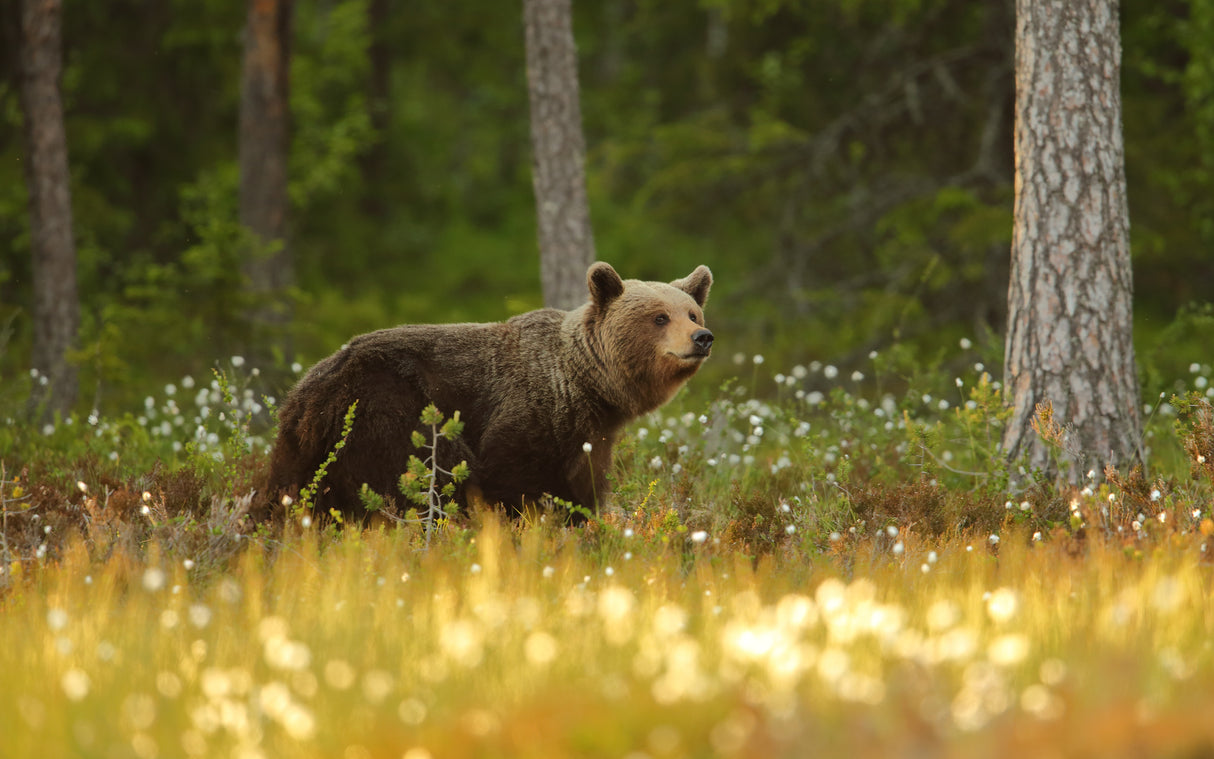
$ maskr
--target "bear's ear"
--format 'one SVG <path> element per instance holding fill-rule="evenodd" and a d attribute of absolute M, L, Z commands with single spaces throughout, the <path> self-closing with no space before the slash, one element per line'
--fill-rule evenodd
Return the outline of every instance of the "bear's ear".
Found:
<path fill-rule="evenodd" d="M 603 262 L 596 262 L 588 269 L 587 278 L 588 287 L 592 302 L 600 308 L 604 308 L 623 293 L 624 287 L 623 281 L 613 267 Z"/>
<path fill-rule="evenodd" d="M 713 279 L 710 269 L 706 266 L 700 265 L 687 277 L 671 282 L 671 285 L 689 294 L 701 308 L 705 305 Z"/>

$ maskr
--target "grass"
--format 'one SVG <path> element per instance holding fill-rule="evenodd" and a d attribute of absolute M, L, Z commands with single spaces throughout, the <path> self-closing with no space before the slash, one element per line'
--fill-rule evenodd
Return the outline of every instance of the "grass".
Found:
<path fill-rule="evenodd" d="M 429 550 L 419 525 L 341 528 L 295 519 L 277 533 L 248 521 L 249 492 L 265 469 L 264 443 L 249 431 L 252 403 L 236 378 L 178 400 L 173 417 L 62 421 L 52 429 L 9 430 L 12 457 L 1 461 L 4 570 L 0 577 L 0 753 L 7 756 L 487 757 L 1052 756 L 1208 756 L 1214 749 L 1214 603 L 1210 577 L 1213 427 L 1204 401 L 1204 365 L 1165 390 L 1179 395 L 1152 412 L 1147 425 L 1153 472 L 1122 472 L 1077 491 L 1025 479 L 998 461 L 999 389 L 979 366 L 959 377 L 918 376 L 875 365 L 869 377 L 844 377 L 815 365 L 768 378 L 744 360 L 747 390 L 732 382 L 706 400 L 687 397 L 636 425 L 617 451 L 614 508 L 578 528 L 560 526 L 551 513 L 511 521 L 489 511 L 457 515 L 436 532 Z M 67 434 L 74 427 L 96 431 L 84 442 Z M 151 397 L 142 414 L 166 404 Z"/>

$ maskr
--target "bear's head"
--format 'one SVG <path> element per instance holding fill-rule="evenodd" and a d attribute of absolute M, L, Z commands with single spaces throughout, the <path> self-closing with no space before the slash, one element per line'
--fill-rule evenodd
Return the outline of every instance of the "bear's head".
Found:
<path fill-rule="evenodd" d="M 622 279 L 609 264 L 598 262 L 589 267 L 587 278 L 591 299 L 587 306 L 587 324 L 594 333 L 593 338 L 616 385 L 617 395 L 628 398 L 628 410 L 636 414 L 645 413 L 663 405 L 686 383 L 710 354 L 714 336 L 705 326 L 703 311 L 712 282 L 712 272 L 702 264 L 686 277 L 669 283 Z"/>

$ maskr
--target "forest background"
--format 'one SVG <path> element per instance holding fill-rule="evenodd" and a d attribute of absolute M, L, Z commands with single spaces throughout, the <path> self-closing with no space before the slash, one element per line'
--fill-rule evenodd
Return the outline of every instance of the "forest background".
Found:
<path fill-rule="evenodd" d="M 495 2 L 397 4 L 382 0 L 296 0 L 291 41 L 290 248 L 295 259 L 296 284 L 280 296 L 297 317 L 251 336 L 240 256 L 247 254 L 238 209 L 237 130 L 246 3 L 239 0 L 65 1 L 63 18 L 64 94 L 82 322 L 78 354 L 81 409 L 126 409 L 159 383 L 199 374 L 256 343 L 278 368 L 269 390 L 284 392 L 291 362 L 311 363 L 360 332 L 404 322 L 495 320 L 541 305 L 521 5 Z M 1012 3 L 953 0 L 705 1 L 610 0 L 574 4 L 591 213 L 598 256 L 633 278 L 672 279 L 705 262 L 717 275 L 708 320 L 718 338 L 717 377 L 734 371 L 731 355 L 760 353 L 783 366 L 818 358 L 847 370 L 898 344 L 930 364 L 963 338 L 974 340 L 992 371 L 1002 364 L 1013 197 L 1014 10 Z M 1175 377 L 1208 346 L 1214 267 L 1214 8 L 1206 0 L 1122 2 L 1122 96 L 1135 284 L 1135 342 L 1146 393 Z M 28 381 L 32 308 L 29 229 L 13 20 L 5 13 L 0 78 L 0 372 L 7 396 Z"/>

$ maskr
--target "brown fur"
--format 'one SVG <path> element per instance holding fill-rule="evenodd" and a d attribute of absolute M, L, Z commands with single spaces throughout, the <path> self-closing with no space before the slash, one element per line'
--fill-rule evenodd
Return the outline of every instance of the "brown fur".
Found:
<path fill-rule="evenodd" d="M 447 416 L 458 410 L 466 426 L 458 442 L 439 446 L 439 463 L 447 468 L 467 459 L 472 474 L 466 490 L 516 509 L 547 494 L 593 509 L 605 505 L 612 446 L 625 423 L 664 404 L 696 372 L 711 348 L 712 336 L 704 327 L 703 308 L 713 279 L 704 265 L 672 284 L 621 279 L 610 265 L 596 262 L 586 274 L 591 300 L 571 312 L 547 309 L 524 313 L 503 323 L 402 326 L 362 335 L 313 367 L 288 396 L 279 412 L 279 431 L 271 462 L 269 497 L 277 502 L 283 494 L 296 497 L 338 442 L 346 409 L 357 399 L 356 418 L 347 443 L 329 467 L 314 506 L 363 516 L 357 493 L 364 483 L 391 502 L 405 505 L 397 484 L 415 450 L 410 441 L 423 407 L 432 402 Z M 587 441 L 593 446 L 588 456 L 582 447 Z"/>

